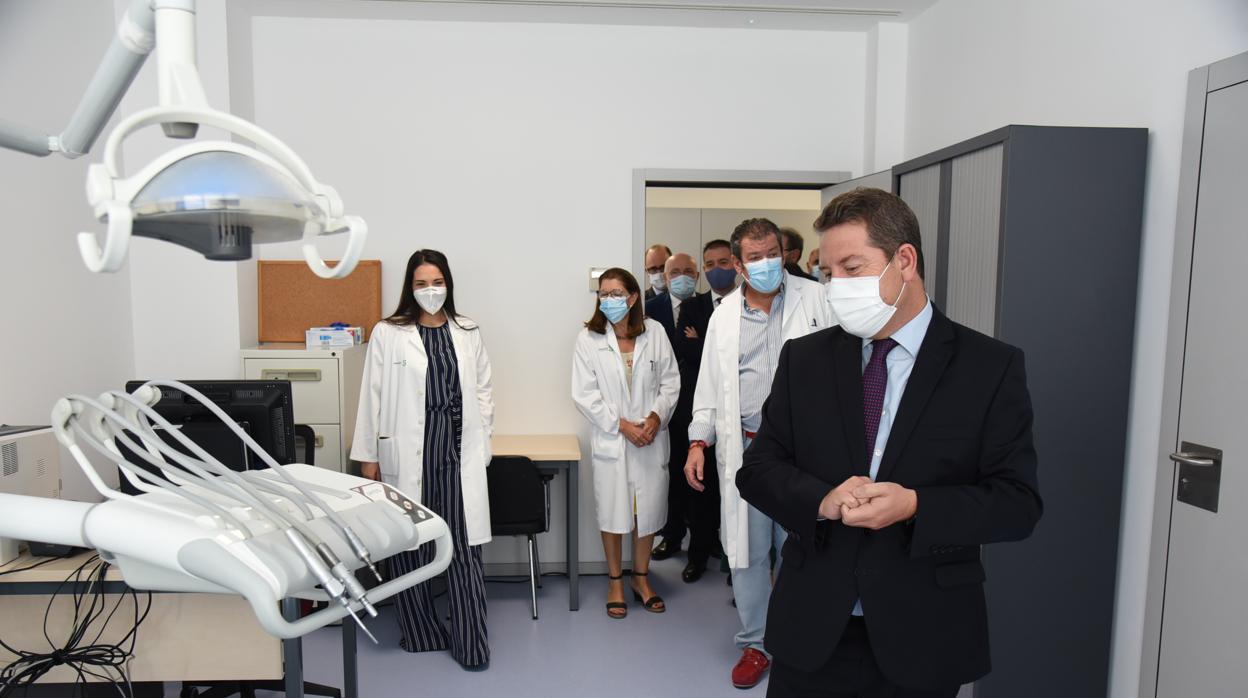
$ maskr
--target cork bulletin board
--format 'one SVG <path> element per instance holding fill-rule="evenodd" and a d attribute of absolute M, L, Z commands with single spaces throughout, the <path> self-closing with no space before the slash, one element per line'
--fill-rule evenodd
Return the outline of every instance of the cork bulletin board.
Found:
<path fill-rule="evenodd" d="M 381 260 L 361 260 L 354 271 L 344 279 L 328 280 L 317 277 L 303 260 L 258 260 L 258 338 L 261 343 L 284 342 L 304 343 L 306 329 L 341 322 L 365 328 L 367 338 L 372 328 L 381 318 Z"/>

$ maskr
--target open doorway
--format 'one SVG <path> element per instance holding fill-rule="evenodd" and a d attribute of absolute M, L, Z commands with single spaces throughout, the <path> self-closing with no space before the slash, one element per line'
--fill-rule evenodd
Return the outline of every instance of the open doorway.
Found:
<path fill-rule="evenodd" d="M 702 271 L 703 247 L 713 239 L 727 240 L 740 222 L 750 218 L 763 217 L 798 233 L 801 251 L 796 263 L 803 272 L 811 273 L 810 254 L 818 245 L 812 225 L 821 208 L 824 190 L 849 178 L 850 173 L 837 171 L 811 172 L 684 170 L 635 170 L 634 177 L 633 271 L 647 291 L 652 287 L 645 264 L 645 251 L 654 245 L 664 245 L 674 253 L 690 254 Z M 697 292 L 709 290 L 705 274 L 700 274 Z"/>
<path fill-rule="evenodd" d="M 800 237 L 800 253 L 796 250 L 798 268 L 805 272 L 811 273 L 810 252 L 817 248 L 817 239 L 811 225 L 820 212 L 820 190 L 657 187 L 647 187 L 645 246 L 647 250 L 656 244 L 666 246 L 674 253 L 688 253 L 701 266 L 703 247 L 712 240 L 728 240 L 735 227 L 743 220 L 760 217 L 769 219 L 782 228 L 796 231 Z M 705 275 L 700 278 L 697 292 L 703 292 L 709 289 Z M 650 284 L 651 269 L 645 267 L 647 288 Z M 786 242 L 785 249 L 789 249 L 792 243 Z"/>

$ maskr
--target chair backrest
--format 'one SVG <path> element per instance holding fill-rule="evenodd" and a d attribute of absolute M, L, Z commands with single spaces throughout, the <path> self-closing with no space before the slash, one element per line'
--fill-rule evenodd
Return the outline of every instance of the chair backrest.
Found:
<path fill-rule="evenodd" d="M 487 470 L 491 525 L 493 535 L 525 535 L 548 530 L 546 488 L 541 474 L 531 459 L 520 456 L 494 456 Z"/>

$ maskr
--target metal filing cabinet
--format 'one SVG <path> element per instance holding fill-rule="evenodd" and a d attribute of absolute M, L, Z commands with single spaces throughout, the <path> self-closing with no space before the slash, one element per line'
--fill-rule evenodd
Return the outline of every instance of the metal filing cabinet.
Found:
<path fill-rule="evenodd" d="M 299 344 L 268 344 L 242 351 L 243 371 L 245 379 L 289 380 L 292 386 L 294 419 L 296 423 L 310 426 L 316 434 L 315 465 L 340 472 L 346 471 L 353 436 L 367 345 L 331 350 L 310 350 Z"/>
<path fill-rule="evenodd" d="M 1038 698 L 1106 695 L 1108 688 L 1134 338 L 1148 135 L 1146 129 L 1062 127 L 1012 125 L 892 167 L 897 193 L 915 210 L 920 222 L 929 296 L 953 320 L 1021 348 L 1026 354 L 1026 369 L 1034 413 L 1041 493 L 1048 505 L 1034 536 L 1021 543 L 984 547 L 993 673 L 975 685 L 976 698 Z"/>

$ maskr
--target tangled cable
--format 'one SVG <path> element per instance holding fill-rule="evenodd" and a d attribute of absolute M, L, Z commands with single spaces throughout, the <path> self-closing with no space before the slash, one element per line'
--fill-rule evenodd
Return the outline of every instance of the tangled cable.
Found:
<path fill-rule="evenodd" d="M 117 595 L 117 601 L 110 606 L 104 590 L 104 579 L 110 565 L 94 554 L 57 586 L 44 612 L 43 633 L 49 647 L 54 648 L 49 652 L 34 652 L 15 649 L 0 639 L 0 646 L 18 658 L 0 670 L 0 698 L 5 698 L 36 683 L 56 666 L 69 666 L 76 673 L 75 686 L 86 683 L 89 677 L 113 683 L 120 696 L 132 698 L 133 692 L 126 666 L 134 654 L 138 630 L 150 611 L 152 603 L 151 592 L 145 592 L 146 602 L 140 613 L 139 593 L 133 590 Z M 71 631 L 67 639 L 59 645 L 49 636 L 49 620 L 53 606 L 65 587 L 73 583 L 71 595 L 74 611 Z M 133 602 L 132 626 L 117 643 L 101 643 L 100 639 L 127 597 Z M 100 622 L 93 638 L 85 642 L 93 624 Z"/>

